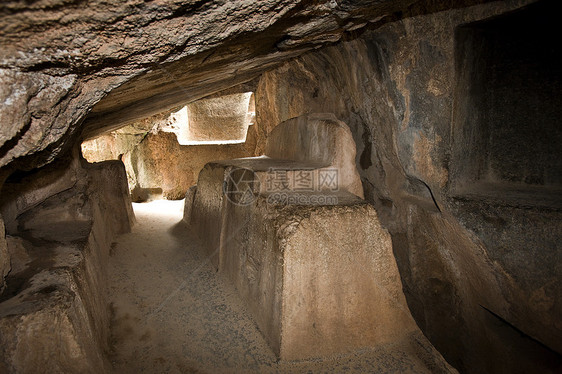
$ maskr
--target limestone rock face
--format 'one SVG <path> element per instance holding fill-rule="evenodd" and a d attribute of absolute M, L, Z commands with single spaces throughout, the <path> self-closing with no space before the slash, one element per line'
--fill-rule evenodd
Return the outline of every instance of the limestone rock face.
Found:
<path fill-rule="evenodd" d="M 108 365 L 104 361 L 100 348 L 96 347 L 92 329 L 88 324 L 88 313 L 87 306 L 81 295 L 71 289 L 77 286 L 71 271 L 59 270 L 52 272 L 45 271 L 32 279 L 33 285 L 22 292 L 19 304 L 10 299 L 1 304 L 0 325 L 2 350 L 0 354 L 0 369 L 7 373 L 30 373 L 44 370 L 45 372 L 94 373 L 107 372 Z"/>
<path fill-rule="evenodd" d="M 250 101 L 253 93 L 247 93 L 226 95 L 224 96 L 199 100 L 187 105 L 187 125 L 178 135 L 179 144 L 188 144 L 198 142 L 221 143 L 225 144 L 230 143 L 241 143 L 245 141 L 248 129 L 251 119 L 248 112 Z"/>
<path fill-rule="evenodd" d="M 2 218 L 0 214 L 0 295 L 3 291 L 5 286 L 5 281 L 4 279 L 10 270 L 11 269 L 9 251 L 8 253 L 8 248 L 6 240 L 4 223 Z"/>
<path fill-rule="evenodd" d="M 163 112 L 106 134 L 84 141 L 81 146 L 83 156 L 90 162 L 97 162 L 107 160 L 122 160 L 126 168 L 130 192 L 134 201 L 143 201 L 155 197 L 163 197 L 167 199 L 182 199 L 189 188 L 196 184 L 199 172 L 208 161 L 255 156 L 256 144 L 265 143 L 264 139 L 258 139 L 256 133 L 256 125 L 249 126 L 254 117 L 254 108 L 250 104 L 253 86 L 239 85 L 223 93 L 219 93 L 190 104 L 173 113 Z"/>
<path fill-rule="evenodd" d="M 210 157 L 228 158 L 230 153 L 234 155 L 236 147 L 242 151 L 241 147 L 231 146 L 227 148 L 223 146 L 180 146 L 174 134 L 166 133 L 160 133 L 156 135 L 150 135 L 132 152 L 125 155 L 123 160 L 129 172 L 130 179 L 129 183 L 134 201 L 145 200 L 148 196 L 161 194 L 165 199 L 182 199 L 190 186 L 196 184 L 197 176 L 200 170 Z"/>
<path fill-rule="evenodd" d="M 221 235 L 229 239 L 221 252 L 220 271 L 233 281 L 270 345 L 282 359 L 291 360 L 330 356 L 356 350 L 363 347 L 375 347 L 408 338 L 417 328 L 408 310 L 401 286 L 399 273 L 392 253 L 390 235 L 380 226 L 373 208 L 360 199 L 348 193 L 340 192 L 338 205 L 328 206 L 275 206 L 267 203 L 267 199 L 261 195 L 252 206 L 230 205 L 225 211 L 227 216 Z"/>
<path fill-rule="evenodd" d="M 332 114 L 310 114 L 285 121 L 274 128 L 267 137 L 265 154 L 274 159 L 284 159 L 321 165 L 329 170 L 337 170 L 337 183 L 339 189 L 348 191 L 361 198 L 365 197 L 363 191 L 355 163 L 355 144 L 347 125 L 338 119 Z"/>
<path fill-rule="evenodd" d="M 252 78 L 283 61 L 316 47 L 339 40 L 344 35 L 405 7 L 414 1 L 382 1 L 370 2 L 355 0 L 339 1 L 323 0 L 305 4 L 298 0 L 232 1 L 216 0 L 207 2 L 183 1 L 170 2 L 120 1 L 94 1 L 81 4 L 57 3 L 51 5 L 14 0 L 0 4 L 0 97 L 3 104 L 0 108 L 0 146 L 6 146 L 0 161 L 1 167 L 25 155 L 38 155 L 32 160 L 25 160 L 21 167 L 32 168 L 50 161 L 69 146 L 84 128 L 86 135 L 92 135 L 194 100 Z M 90 112 L 89 118 L 82 126 L 82 120 Z"/>
<path fill-rule="evenodd" d="M 206 163 L 212 160 L 254 156 L 254 138 L 251 132 L 246 143 L 221 145 L 196 145 L 184 146 L 179 144 L 175 133 L 159 132 L 155 134 L 150 133 L 143 135 L 141 139 L 137 135 L 119 134 L 105 135 L 90 141 L 87 149 L 83 150 L 88 160 L 95 161 L 121 159 L 126 166 L 129 188 L 133 201 L 145 201 L 150 198 L 160 196 L 167 199 L 182 199 L 189 188 L 197 183 L 197 177 L 200 171 Z"/>
<path fill-rule="evenodd" d="M 58 327 L 56 338 L 73 362 L 49 362 L 53 356 L 38 348 L 30 360 L 44 363 L 47 371 L 88 370 L 101 362 L 88 334 L 103 343 L 107 321 L 99 292 L 96 254 L 107 252 L 112 232 L 108 227 L 125 229 L 131 220 L 111 214 L 131 210 L 123 194 L 123 168 L 117 164 L 83 167 L 77 157 L 65 158 L 79 142 L 154 114 L 173 109 L 262 75 L 256 93 L 257 121 L 255 137 L 262 140 L 277 123 L 310 112 L 331 112 L 348 125 L 357 146 L 356 162 L 366 199 L 375 206 L 380 223 L 390 234 L 408 306 L 419 327 L 452 365 L 467 373 L 556 372 L 560 367 L 562 325 L 560 239 L 562 235 L 560 155 L 560 45 L 550 40 L 559 33 L 554 2 L 526 0 L 487 1 L 341 0 L 261 0 L 164 1 L 120 0 L 78 2 L 9 0 L 0 2 L 0 181 L 3 185 L 0 196 L 0 290 L 8 279 L 2 298 L 0 373 L 25 369 L 25 351 L 36 337 L 51 339 L 51 326 Z M 124 160 L 140 182 L 145 174 L 157 178 L 156 168 L 166 170 L 158 185 L 139 185 L 139 194 L 159 188 L 168 196 L 181 198 L 197 172 L 185 169 L 181 161 L 223 158 L 221 153 L 198 150 L 195 154 L 177 149 L 170 136 L 155 137 L 140 130 L 123 143 L 110 146 L 107 158 L 127 154 Z M 25 285 L 22 302 L 11 297 L 14 276 L 25 271 L 29 254 L 17 236 L 20 229 L 47 242 L 65 241 L 41 255 L 66 259 Z M 253 156 L 263 153 L 266 145 L 257 141 Z M 155 165 L 143 163 L 148 155 L 157 155 Z M 229 149 L 224 159 L 238 156 L 237 150 Z M 49 221 L 60 231 L 53 235 Z M 12 316 L 13 304 L 21 314 Z M 11 238 L 6 243 L 3 226 Z"/>
<path fill-rule="evenodd" d="M 557 352 L 561 352 L 560 305 L 560 261 L 560 246 L 554 238 L 561 238 L 560 185 L 555 182 L 560 169 L 528 170 L 528 176 L 545 175 L 544 181 L 511 184 L 514 180 L 462 180 L 464 191 L 455 190 L 454 186 L 466 165 L 485 171 L 481 158 L 467 159 L 469 154 L 487 154 L 480 142 L 469 149 L 461 136 L 476 136 L 472 121 L 463 129 L 455 121 L 466 121 L 464 115 L 477 107 L 468 106 L 456 114 L 454 104 L 463 102 L 467 81 L 455 76 L 456 66 L 464 72 L 471 60 L 454 54 L 456 49 L 477 45 L 470 34 L 455 39 L 455 28 L 520 7 L 529 2 L 512 2 L 501 4 L 491 4 L 404 19 L 363 34 L 361 38 L 309 53 L 262 75 L 256 94 L 256 122 L 270 126 L 296 116 L 316 112 L 332 112 L 349 126 L 357 145 L 356 163 L 362 180 L 366 198 L 374 204 L 384 226 L 389 229 L 409 306 L 419 326 L 451 364 L 468 372 L 497 372 L 536 371 L 539 361 L 544 372 L 556 371 L 544 363 L 556 356 L 527 341 L 516 340 L 519 329 Z M 508 30 L 521 22 L 537 22 L 537 33 L 549 31 L 551 26 L 542 27 L 552 10 L 529 7 L 498 21 Z M 541 74 L 552 74 L 545 82 L 546 88 L 560 83 L 559 68 L 550 68 L 552 60 L 559 61 L 559 50 L 546 60 L 530 61 L 514 55 L 518 64 L 541 67 Z M 559 128 L 557 121 L 559 105 L 549 104 L 539 114 L 533 101 L 532 116 L 540 118 L 538 128 Z M 558 140 L 559 130 L 552 130 L 534 148 L 538 156 L 552 163 L 551 136 Z M 491 19 L 487 37 L 498 48 L 498 41 L 514 37 L 493 34 L 501 27 Z M 533 154 L 518 155 L 515 149 L 507 148 L 508 152 L 491 161 L 493 165 L 509 157 L 532 158 Z M 524 163 L 517 163 L 514 158 L 505 167 L 522 174 L 518 180 L 525 180 Z M 502 120 L 494 136 L 517 137 Z M 517 328 L 498 329 L 498 321 L 506 321 Z M 510 338 L 517 342 L 517 348 L 505 348 Z M 513 86 L 514 97 L 527 89 Z M 479 36 L 482 25 L 476 22 L 474 34 Z M 505 91 L 506 78 L 497 89 Z M 476 62 L 491 57 L 479 54 Z M 522 37 L 524 45 L 535 43 Z M 477 103 L 481 98 L 468 98 Z M 259 131 L 272 131 L 262 126 Z"/>
<path fill-rule="evenodd" d="M 25 246 L 25 240 L 19 237 L 7 235 L 6 238 L 7 245 L 10 258 L 10 266 L 11 264 L 10 274 L 16 274 L 20 273 L 26 269 L 28 265 L 31 261 L 31 259 Z"/>
<path fill-rule="evenodd" d="M 75 373 L 104 373 L 110 370 L 106 355 L 109 345 L 109 310 L 106 298 L 106 286 L 105 265 L 114 235 L 129 231 L 133 220 L 132 210 L 127 191 L 125 171 L 122 163 L 115 161 L 83 166 L 77 157 L 70 161 L 65 173 L 52 172 L 61 165 L 52 164 L 40 171 L 21 176 L 21 180 L 9 179 L 3 187 L 1 208 L 13 222 L 7 225 L 10 235 L 7 242 L 10 255 L 11 270 L 6 279 L 7 288 L 0 296 L 0 371 L 8 373 L 56 372 Z M 21 181 L 26 186 L 37 187 L 29 190 L 22 188 Z"/>
<path fill-rule="evenodd" d="M 183 218 L 202 238 L 202 254 L 220 272 L 233 283 L 272 350 L 283 360 L 299 360 L 340 355 L 368 347 L 377 349 L 388 344 L 414 340 L 419 331 L 408 309 L 392 248 L 391 237 L 382 226 L 372 205 L 357 196 L 358 177 L 354 161 L 355 147 L 349 129 L 333 115 L 324 113 L 305 115 L 282 122 L 268 136 L 265 156 L 210 162 L 200 172 L 196 188 L 191 188 L 186 197 Z M 315 172 L 325 171 L 327 166 L 331 172 L 336 171 L 335 185 L 316 184 Z M 437 372 L 456 372 L 449 367 L 438 364 L 441 360 L 440 355 L 431 355 L 429 365 Z M 304 192 L 301 184 L 290 183 L 300 175 L 311 181 Z M 282 175 L 281 183 L 270 180 L 277 175 Z"/>
<path fill-rule="evenodd" d="M 40 204 L 48 198 L 71 188 L 81 181 L 85 182 L 85 176 L 81 171 L 77 158 L 65 157 L 51 164 L 49 168 L 40 169 L 32 174 L 33 178 L 27 178 L 25 174 L 16 177 L 12 176 L 16 183 L 12 183 L 9 178 L 2 187 L 2 193 L 0 201 L 0 210 L 2 213 L 8 234 L 17 231 L 17 216 L 30 209 Z"/>
<path fill-rule="evenodd" d="M 151 129 L 135 129 L 131 124 L 108 134 L 102 135 L 96 138 L 83 142 L 81 148 L 83 156 L 90 162 L 98 162 L 108 160 L 117 160 L 124 154 L 132 151 L 146 137 L 150 130 Z"/>
<path fill-rule="evenodd" d="M 185 198 L 184 205 L 183 218 L 182 218 L 184 222 L 188 225 L 191 223 L 191 212 L 193 207 L 194 201 L 195 196 L 197 191 L 197 185 L 195 185 L 190 187 L 186 193 Z"/>

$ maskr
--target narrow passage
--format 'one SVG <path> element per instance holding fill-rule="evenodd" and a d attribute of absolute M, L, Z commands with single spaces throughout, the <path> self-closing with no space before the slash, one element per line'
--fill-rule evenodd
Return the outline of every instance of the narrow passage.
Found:
<path fill-rule="evenodd" d="M 108 271 L 110 299 L 112 307 L 112 348 L 110 354 L 115 373 L 323 373 L 327 372 L 388 373 L 431 373 L 431 352 L 425 352 L 422 344 L 393 345 L 364 351 L 328 360 L 315 360 L 303 362 L 278 362 L 240 301 L 234 288 L 214 270 L 198 250 L 198 240 L 182 222 L 183 201 L 169 201 L 162 200 L 134 205 L 137 221 L 131 233 L 121 235 L 113 245 Z"/>

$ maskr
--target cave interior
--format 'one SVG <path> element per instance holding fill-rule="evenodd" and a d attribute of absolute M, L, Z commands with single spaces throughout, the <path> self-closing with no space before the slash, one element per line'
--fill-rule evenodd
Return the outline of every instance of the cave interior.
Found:
<path fill-rule="evenodd" d="M 0 7 L 0 373 L 272 372 L 561 373 L 562 361 L 562 50 L 556 0 L 457 1 L 401 0 L 234 1 L 106 1 L 82 2 L 7 0 Z"/>

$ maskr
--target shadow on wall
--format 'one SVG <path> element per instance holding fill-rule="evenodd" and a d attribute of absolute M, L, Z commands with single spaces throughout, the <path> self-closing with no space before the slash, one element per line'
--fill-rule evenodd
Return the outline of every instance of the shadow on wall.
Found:
<path fill-rule="evenodd" d="M 560 124 L 562 113 L 562 49 L 557 41 L 551 39 L 562 32 L 552 2 L 539 2 L 522 11 L 492 19 L 461 26 L 456 30 L 456 64 L 457 78 L 452 177 L 454 190 L 473 189 L 475 184 L 493 183 L 500 185 L 509 185 L 514 189 L 541 187 L 562 188 L 562 128 Z"/>
<path fill-rule="evenodd" d="M 465 227 L 482 242 L 490 259 L 508 275 L 509 281 L 504 284 L 504 294 L 510 305 L 506 311 L 482 302 L 483 308 L 505 324 L 501 329 L 493 329 L 501 336 L 506 336 L 507 325 L 550 352 L 551 361 L 560 365 L 562 349 L 562 304 L 560 246 L 562 234 L 562 129 L 562 47 L 552 38 L 562 32 L 554 2 L 541 1 L 515 12 L 487 20 L 464 25 L 456 29 L 456 84 L 450 188 L 452 212 Z M 537 362 L 549 356 L 527 349 L 528 354 L 537 354 Z"/>
<path fill-rule="evenodd" d="M 556 14 L 545 1 L 523 8 L 524 2 L 497 2 L 406 19 L 385 25 L 356 39 L 304 55 L 262 76 L 257 91 L 257 123 L 277 123 L 304 113 L 330 111 L 350 126 L 357 148 L 357 163 L 367 199 L 376 206 L 379 217 L 392 236 L 394 249 L 409 307 L 425 335 L 453 366 L 466 373 L 499 373 L 558 372 L 562 361 L 560 357 L 561 328 L 560 243 L 562 224 L 559 186 L 560 176 L 560 75 L 559 44 L 550 40 L 559 33 L 549 21 Z M 487 49 L 488 53 L 477 55 L 474 47 Z M 470 45 L 470 39 L 480 35 L 484 38 Z M 515 30 L 526 24 L 525 31 Z"/>

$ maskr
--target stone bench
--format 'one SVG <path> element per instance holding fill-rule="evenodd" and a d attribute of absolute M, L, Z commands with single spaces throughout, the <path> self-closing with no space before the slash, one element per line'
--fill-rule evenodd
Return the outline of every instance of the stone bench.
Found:
<path fill-rule="evenodd" d="M 300 170 L 310 170 L 318 165 L 285 160 L 275 160 L 268 158 L 248 158 L 213 162 L 206 164 L 199 174 L 198 183 L 195 190 L 190 190 L 186 196 L 186 203 L 185 212 L 190 211 L 191 215 L 185 218 L 198 233 L 203 245 L 205 257 L 210 258 L 211 263 L 217 271 L 219 267 L 220 238 L 223 225 L 223 213 L 229 198 L 225 195 L 226 185 L 232 177 L 237 177 L 235 173 L 244 172 L 249 174 L 251 180 L 255 180 L 255 184 L 248 186 L 252 195 L 266 192 L 261 190 L 261 186 L 266 186 L 267 173 L 272 169 L 294 172 Z M 228 190 L 233 191 L 232 185 Z M 238 189 L 242 190 L 241 184 Z M 236 199 L 235 195 L 230 197 Z"/>
<path fill-rule="evenodd" d="M 195 230 L 199 232 L 207 255 L 217 270 L 219 266 L 220 234 L 222 225 L 221 214 L 224 204 L 223 186 L 234 169 L 248 169 L 261 182 L 252 187 L 254 193 L 267 193 L 267 179 L 271 170 L 292 173 L 300 171 L 313 171 L 317 173 L 337 171 L 336 186 L 331 190 L 348 191 L 362 198 L 363 192 L 360 178 L 355 166 L 355 145 L 349 128 L 332 114 L 312 114 L 288 120 L 275 127 L 269 135 L 266 144 L 266 156 L 208 163 L 200 172 L 197 185 L 197 193 L 191 192 L 186 195 L 186 211 L 191 212 L 184 220 L 192 222 Z"/>
<path fill-rule="evenodd" d="M 205 252 L 217 270 L 233 282 L 271 348 L 281 359 L 294 360 L 333 355 L 401 340 L 418 330 L 406 304 L 396 263 L 393 256 L 390 235 L 380 224 L 375 209 L 363 199 L 359 176 L 355 167 L 355 146 L 348 127 L 330 115 L 309 115 L 286 121 L 275 128 L 268 139 L 265 157 L 220 161 L 207 164 L 200 174 L 197 187 L 189 191 L 186 201 L 186 218 L 202 239 Z M 268 185 L 274 171 L 291 180 L 304 173 L 314 180 L 324 172 L 337 172 L 336 182 L 305 191 Z"/>
<path fill-rule="evenodd" d="M 361 347 L 378 346 L 404 337 L 417 329 L 406 304 L 397 267 L 393 256 L 390 235 L 380 226 L 374 207 L 346 191 L 335 194 L 338 199 L 336 205 L 278 205 L 270 203 L 266 195 L 260 195 L 253 205 L 239 205 L 228 202 L 224 212 L 220 256 L 220 272 L 233 282 L 272 349 L 281 359 L 292 360 L 328 356 L 352 351 Z"/>

